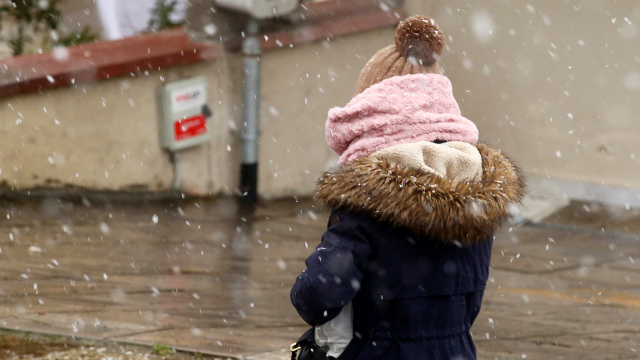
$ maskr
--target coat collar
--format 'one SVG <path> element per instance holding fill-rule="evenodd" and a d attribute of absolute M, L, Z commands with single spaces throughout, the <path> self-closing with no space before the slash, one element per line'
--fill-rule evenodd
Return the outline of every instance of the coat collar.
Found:
<path fill-rule="evenodd" d="M 342 208 L 371 217 L 377 220 L 388 222 L 393 226 L 407 228 L 421 236 L 447 243 L 455 243 L 467 245 L 481 242 L 494 233 L 498 226 L 509 218 L 522 200 L 524 191 L 524 182 L 519 170 L 511 161 L 498 151 L 480 143 L 477 147 L 482 157 L 482 180 L 475 182 L 454 183 L 445 178 L 415 169 L 401 167 L 383 159 L 370 156 L 361 158 L 345 165 L 336 171 L 327 172 L 317 181 L 316 198 L 324 205 L 331 208 Z"/>

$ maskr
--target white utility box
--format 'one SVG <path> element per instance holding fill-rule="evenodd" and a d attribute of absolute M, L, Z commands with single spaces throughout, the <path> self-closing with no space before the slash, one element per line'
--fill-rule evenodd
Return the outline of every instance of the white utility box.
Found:
<path fill-rule="evenodd" d="M 290 12 L 298 5 L 298 0 L 214 0 L 216 4 L 222 7 L 241 12 L 246 13 L 255 18 L 260 19 L 269 18 L 285 14 Z"/>
<path fill-rule="evenodd" d="M 206 102 L 207 98 L 205 78 L 201 76 L 178 81 L 171 82 L 159 88 L 157 96 L 160 121 L 160 140 L 162 148 L 173 151 L 195 146 L 208 142 L 210 137 L 207 123 L 208 109 Z"/>

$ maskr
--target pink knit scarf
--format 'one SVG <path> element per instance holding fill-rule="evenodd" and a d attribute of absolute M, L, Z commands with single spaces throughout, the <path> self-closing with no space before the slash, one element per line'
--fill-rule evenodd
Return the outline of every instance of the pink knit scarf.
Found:
<path fill-rule="evenodd" d="M 478 131 L 474 123 L 462 116 L 458 104 L 453 96 L 451 83 L 447 77 L 437 74 L 417 74 L 392 77 L 372 86 L 356 96 L 343 108 L 331 108 L 326 125 L 326 139 L 331 148 L 340 155 L 339 164 L 344 164 L 391 146 L 412 142 L 441 140 L 450 141 L 459 141 L 475 144 L 478 140 Z"/>

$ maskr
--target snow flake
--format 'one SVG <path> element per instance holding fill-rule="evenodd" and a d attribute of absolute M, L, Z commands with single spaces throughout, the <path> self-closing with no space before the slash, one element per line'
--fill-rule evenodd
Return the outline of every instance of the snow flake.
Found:
<path fill-rule="evenodd" d="M 640 90 L 640 72 L 633 71 L 635 72 L 630 72 L 625 75 L 623 82 L 624 86 L 628 89 L 632 91 L 635 91 Z"/>
<path fill-rule="evenodd" d="M 102 233 L 102 234 L 107 235 L 110 233 L 110 229 L 108 225 L 104 222 L 101 222 L 100 225 L 100 229 Z"/>
<path fill-rule="evenodd" d="M 55 47 L 52 52 L 52 54 L 55 60 L 59 62 L 65 62 L 69 60 L 70 54 L 68 48 L 64 47 Z"/>
<path fill-rule="evenodd" d="M 208 35 L 211 36 L 215 35 L 217 32 L 217 26 L 213 23 L 209 23 L 203 27 L 204 32 Z"/>
<path fill-rule="evenodd" d="M 488 42 L 493 39 L 496 26 L 490 14 L 486 12 L 476 12 L 471 16 L 472 28 L 473 32 L 477 39 L 483 42 Z"/>
<path fill-rule="evenodd" d="M 280 259 L 278 259 L 277 262 L 278 267 L 282 270 L 286 270 L 287 266 L 284 260 Z"/>

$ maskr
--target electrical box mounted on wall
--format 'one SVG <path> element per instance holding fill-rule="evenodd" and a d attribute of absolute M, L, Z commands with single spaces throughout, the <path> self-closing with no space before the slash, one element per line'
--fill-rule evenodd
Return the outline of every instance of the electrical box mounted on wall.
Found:
<path fill-rule="evenodd" d="M 201 76 L 168 83 L 158 89 L 158 104 L 160 119 L 160 138 L 161 146 L 170 151 L 175 151 L 203 144 L 209 141 L 209 132 L 207 124 L 207 118 L 211 113 L 206 104 L 207 96 L 205 78 Z"/>
<path fill-rule="evenodd" d="M 285 14 L 290 12 L 298 5 L 298 0 L 214 0 L 217 5 L 229 9 L 245 13 L 257 19 L 261 19 L 273 17 Z"/>

